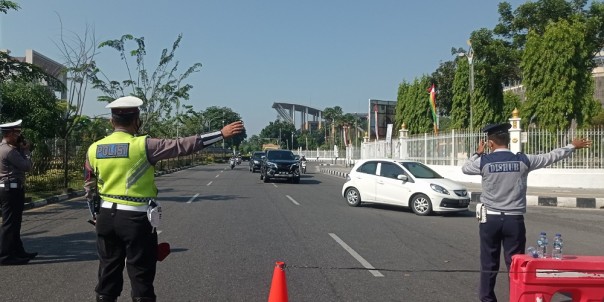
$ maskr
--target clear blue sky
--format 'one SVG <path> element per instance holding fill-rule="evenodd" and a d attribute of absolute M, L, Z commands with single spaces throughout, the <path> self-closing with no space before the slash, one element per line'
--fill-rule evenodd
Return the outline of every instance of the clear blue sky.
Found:
<path fill-rule="evenodd" d="M 472 0 L 446 1 L 425 0 L 421 1 L 387 0 L 364 1 L 346 0 L 241 0 L 183 1 L 105 0 L 101 1 L 77 0 L 31 0 L 18 2 L 22 9 L 0 16 L 0 48 L 9 48 L 14 56 L 24 56 L 26 49 L 33 49 L 59 62 L 64 62 L 54 42 L 59 42 L 59 14 L 66 29 L 82 35 L 87 24 L 94 27 L 98 42 L 117 38 L 126 33 L 145 37 L 148 54 L 148 66 L 157 61 L 161 50 L 170 47 L 179 33 L 184 36 L 176 55 L 182 67 L 199 62 L 203 64 L 201 71 L 191 76 L 187 82 L 194 86 L 188 103 L 201 110 L 213 105 L 230 107 L 242 116 L 250 136 L 258 132 L 278 116 L 271 107 L 274 102 L 298 103 L 321 109 L 340 105 L 346 112 L 368 112 L 368 99 L 396 100 L 398 85 L 404 80 L 411 81 L 416 77 L 434 72 L 441 61 L 451 60 L 450 47 L 464 47 L 471 32 L 483 27 L 492 29 L 498 20 L 497 1 Z M 97 63 L 112 79 L 123 80 L 124 68 L 116 52 L 102 48 Z M 96 101 L 97 92 L 91 90 L 88 94 L 83 114 L 95 115 L 107 112 L 103 104 Z M 514 8 L 526 1 L 509 1 Z"/>

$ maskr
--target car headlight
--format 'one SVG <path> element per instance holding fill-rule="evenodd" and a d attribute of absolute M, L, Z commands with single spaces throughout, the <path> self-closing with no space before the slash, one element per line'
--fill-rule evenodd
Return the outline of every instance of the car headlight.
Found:
<path fill-rule="evenodd" d="M 276 168 L 278 167 L 276 163 L 271 162 L 267 162 L 267 165 L 272 168 Z"/>
<path fill-rule="evenodd" d="M 435 191 L 439 193 L 449 195 L 449 192 L 443 187 L 439 185 L 435 184 L 430 184 L 430 187 Z"/>
<path fill-rule="evenodd" d="M 259 164 L 259 161 L 255 160 L 252 162 L 255 164 Z"/>

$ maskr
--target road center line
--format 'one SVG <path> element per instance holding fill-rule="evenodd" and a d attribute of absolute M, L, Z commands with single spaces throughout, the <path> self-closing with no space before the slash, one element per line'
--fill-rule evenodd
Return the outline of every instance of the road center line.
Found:
<path fill-rule="evenodd" d="M 220 177 L 219 176 L 219 174 L 214 177 L 216 178 Z"/>
<path fill-rule="evenodd" d="M 290 201 L 296 205 L 300 205 L 297 201 L 288 195 L 285 196 L 290 200 Z"/>
<path fill-rule="evenodd" d="M 347 251 L 352 256 L 366 268 L 368 269 L 371 274 L 375 277 L 384 277 L 384 275 L 382 274 L 377 270 L 367 261 L 360 255 L 349 246 L 341 239 L 335 234 L 333 233 L 329 233 L 329 235 Z"/>
<path fill-rule="evenodd" d="M 187 201 L 187 203 L 190 203 L 201 194 L 198 193 L 196 194 L 192 197 L 192 198 Z"/>
<path fill-rule="evenodd" d="M 213 181 L 211 181 L 206 185 L 209 186 L 211 185 Z"/>
<path fill-rule="evenodd" d="M 274 183 L 271 184 L 276 188 L 279 187 Z"/>

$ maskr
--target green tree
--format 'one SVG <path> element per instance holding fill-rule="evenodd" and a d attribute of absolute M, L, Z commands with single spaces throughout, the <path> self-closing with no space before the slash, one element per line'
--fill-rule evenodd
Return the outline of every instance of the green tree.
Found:
<path fill-rule="evenodd" d="M 592 118 L 591 123 L 594 126 L 604 126 L 604 110 L 600 110 L 600 112 Z"/>
<path fill-rule="evenodd" d="M 527 37 L 526 45 L 521 66 L 524 72 L 524 84 L 526 88 L 526 105 L 521 113 L 524 118 L 535 117 L 534 121 L 544 128 L 552 130 L 568 128 L 574 119 L 580 127 L 588 123 L 598 111 L 599 105 L 593 98 L 593 80 L 591 76 L 592 64 L 592 49 L 585 44 L 586 24 L 578 20 L 562 20 L 547 25 L 544 32 L 530 31 Z"/>
<path fill-rule="evenodd" d="M 4 0 L 0 0 L 0 13 L 8 14 L 8 10 L 16 10 L 20 9 L 20 7 L 16 2 L 12 1 Z"/>
<path fill-rule="evenodd" d="M 207 108 L 201 114 L 201 122 L 206 128 L 205 132 L 216 131 L 222 129 L 223 126 L 233 122 L 241 120 L 241 116 L 230 108 L 226 107 L 211 106 Z M 245 132 L 240 134 L 225 141 L 225 148 L 234 147 L 238 147 L 247 137 L 247 133 Z"/>
<path fill-rule="evenodd" d="M 263 143 L 276 143 L 282 147 L 280 148 L 284 148 L 288 145 L 288 141 L 291 137 L 291 134 L 296 132 L 295 126 L 293 124 L 279 120 L 269 123 L 266 127 L 262 129 L 260 133 L 260 137 L 263 141 Z"/>
<path fill-rule="evenodd" d="M 548 25 L 553 22 L 557 22 L 561 20 L 570 20 L 575 18 L 586 25 L 584 34 L 583 35 L 590 38 L 585 41 L 586 45 L 593 50 L 592 55 L 604 45 L 604 4 L 598 1 L 576 0 L 569 1 L 563 0 L 539 0 L 535 1 L 530 1 L 520 5 L 513 11 L 511 4 L 507 2 L 501 2 L 498 7 L 498 11 L 500 15 L 499 22 L 494 29 L 495 34 L 502 36 L 511 40 L 516 48 L 523 49 L 528 40 L 527 36 L 529 32 L 539 35 L 543 35 Z M 590 2 L 589 8 L 585 7 Z"/>
<path fill-rule="evenodd" d="M 439 66 L 436 71 L 432 73 L 431 78 L 432 78 L 437 90 L 436 102 L 437 104 L 437 109 L 440 116 L 449 116 L 452 109 L 453 97 L 453 85 L 455 77 L 455 69 L 456 71 L 455 61 L 448 61 L 444 62 L 441 62 Z"/>
<path fill-rule="evenodd" d="M 470 74 L 468 61 L 464 57 L 456 59 L 456 71 L 453 86 L 453 97 L 451 113 L 450 115 L 451 119 L 450 127 L 454 129 L 462 129 L 469 128 L 470 114 L 470 89 L 469 76 Z"/>
<path fill-rule="evenodd" d="M 48 138 L 56 137 L 60 127 L 61 113 L 61 107 L 59 101 L 51 90 L 44 86 L 26 81 L 9 81 L 1 84 L 0 89 L 3 93 L 3 101 L 2 114 L 0 121 L 5 122 L 23 119 L 24 133 L 28 140 L 34 143 L 35 151 L 41 151 L 45 146 L 44 141 Z"/>
<path fill-rule="evenodd" d="M 191 74 L 199 71 L 202 63 L 196 63 L 186 69 L 184 73 L 178 75 L 179 61 L 173 62 L 177 48 L 179 47 L 182 35 L 177 37 L 170 50 L 163 49 L 158 63 L 154 70 L 147 69 L 145 62 L 147 52 L 144 37 L 137 37 L 127 34 L 118 39 L 110 40 L 100 43 L 99 48 L 108 47 L 117 51 L 126 68 L 127 79 L 120 81 L 112 80 L 98 68 L 93 79 L 93 87 L 101 90 L 105 95 L 99 97 L 99 101 L 109 102 L 121 96 L 133 95 L 142 99 L 144 103 L 141 109 L 142 126 L 140 130 L 154 135 L 153 130 L 157 131 L 158 127 L 163 119 L 173 117 L 172 112 L 180 109 L 181 100 L 189 100 L 189 91 L 194 87 L 184 82 Z M 126 43 L 132 41 L 137 46 L 131 50 L 126 50 Z M 134 63 L 129 62 L 131 57 L 135 59 Z"/>
<path fill-rule="evenodd" d="M 425 75 L 420 78 L 415 78 L 412 84 L 406 82 L 400 83 L 397 98 L 396 116 L 395 117 L 397 130 L 404 123 L 411 134 L 430 132 L 433 131 L 433 120 L 429 100 L 429 94 L 427 90 L 432 85 L 432 79 L 426 75 Z"/>
<path fill-rule="evenodd" d="M 330 128 L 329 135 L 330 139 L 329 144 L 332 146 L 336 144 L 335 137 L 336 127 L 343 114 L 343 110 L 340 106 L 336 106 L 334 107 L 328 107 L 323 110 L 323 118 L 327 121 L 329 121 L 326 126 L 326 129 Z"/>

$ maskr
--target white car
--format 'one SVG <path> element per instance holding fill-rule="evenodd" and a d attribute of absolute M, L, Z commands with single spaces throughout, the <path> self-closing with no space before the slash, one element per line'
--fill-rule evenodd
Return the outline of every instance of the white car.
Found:
<path fill-rule="evenodd" d="M 342 195 L 346 198 L 348 205 L 355 207 L 359 206 L 361 202 L 380 203 L 404 206 L 411 208 L 414 213 L 421 216 L 428 215 L 434 212 L 456 212 L 467 211 L 470 200 L 467 190 L 464 186 L 454 181 L 444 178 L 424 164 L 416 161 L 384 159 L 370 159 L 358 161 L 348 175 L 346 183 L 342 186 Z"/>

